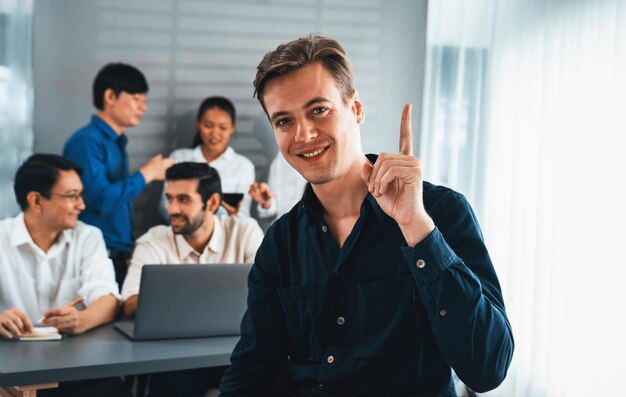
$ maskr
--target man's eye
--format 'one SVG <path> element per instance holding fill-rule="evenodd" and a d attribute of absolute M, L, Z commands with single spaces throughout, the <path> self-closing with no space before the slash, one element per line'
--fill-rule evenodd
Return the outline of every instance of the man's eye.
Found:
<path fill-rule="evenodd" d="M 288 119 L 284 118 L 277 120 L 275 123 L 276 126 L 279 127 L 285 126 L 289 121 Z"/>
<path fill-rule="evenodd" d="M 326 107 L 320 106 L 321 107 L 317 107 L 312 110 L 312 113 L 316 114 L 320 114 L 325 113 L 328 109 Z"/>

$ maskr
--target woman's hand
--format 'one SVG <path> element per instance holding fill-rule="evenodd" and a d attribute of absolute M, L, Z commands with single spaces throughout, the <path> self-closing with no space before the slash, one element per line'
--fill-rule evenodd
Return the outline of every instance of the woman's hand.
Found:
<path fill-rule="evenodd" d="M 273 193 L 267 184 L 263 182 L 254 182 L 250 187 L 248 192 L 253 199 L 259 204 L 260 204 L 262 208 L 267 209 L 271 206 L 273 195 Z"/>

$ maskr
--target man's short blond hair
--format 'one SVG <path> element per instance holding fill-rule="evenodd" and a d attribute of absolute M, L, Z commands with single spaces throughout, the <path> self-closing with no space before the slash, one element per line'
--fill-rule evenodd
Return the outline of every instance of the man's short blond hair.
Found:
<path fill-rule="evenodd" d="M 318 35 L 310 35 L 280 45 L 274 50 L 267 53 L 257 67 L 257 73 L 253 84 L 255 89 L 254 93 L 267 113 L 263 98 L 266 84 L 273 79 L 290 73 L 313 63 L 321 62 L 334 79 L 345 103 L 355 91 L 353 72 L 344 49 L 336 40 Z"/>

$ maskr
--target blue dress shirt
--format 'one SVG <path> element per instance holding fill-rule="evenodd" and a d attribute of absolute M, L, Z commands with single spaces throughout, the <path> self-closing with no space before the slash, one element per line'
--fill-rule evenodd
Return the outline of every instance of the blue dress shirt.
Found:
<path fill-rule="evenodd" d="M 98 227 L 102 232 L 108 249 L 126 251 L 130 249 L 133 243 L 132 231 L 133 227 L 132 210 L 132 200 L 144 190 L 146 183 L 141 172 L 136 172 L 129 177 L 128 164 L 128 156 L 126 151 L 127 137 L 123 134 L 119 135 L 105 122 L 94 114 L 90 123 L 73 134 L 66 143 L 63 150 L 63 156 L 80 165 L 83 169 L 82 180 L 84 187 L 86 209 L 80 213 L 80 219 L 86 223 Z"/>
<path fill-rule="evenodd" d="M 500 287 L 473 211 L 463 195 L 449 189 L 424 182 L 424 205 L 437 226 L 429 236 L 412 248 L 408 247 L 397 223 L 385 213 L 369 193 L 363 201 L 359 218 L 341 250 L 323 220 L 323 209 L 309 184 L 300 203 L 268 229 L 249 276 L 248 309 L 242 322 L 240 340 L 231 357 L 232 365 L 221 380 L 222 396 L 290 395 L 296 387 L 312 387 L 305 395 L 370 396 L 455 396 L 451 373 L 451 366 L 469 387 L 480 392 L 495 388 L 504 380 L 514 349 L 512 332 L 506 315 Z"/>

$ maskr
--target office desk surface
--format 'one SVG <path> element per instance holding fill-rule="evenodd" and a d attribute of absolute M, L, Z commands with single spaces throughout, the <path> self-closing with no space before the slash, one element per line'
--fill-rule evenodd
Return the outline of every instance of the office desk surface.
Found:
<path fill-rule="evenodd" d="M 228 365 L 231 353 L 239 338 L 238 336 L 151 341 L 132 341 L 117 331 L 109 324 L 81 335 L 67 336 L 61 341 L 18 342 L 0 340 L 0 387 L 31 385 L 50 382 L 59 382 L 175 370 Z"/>

